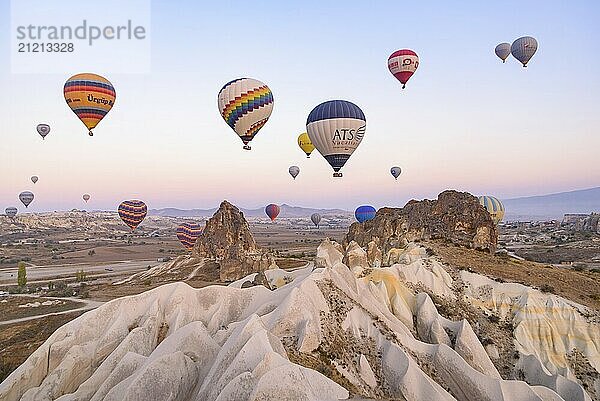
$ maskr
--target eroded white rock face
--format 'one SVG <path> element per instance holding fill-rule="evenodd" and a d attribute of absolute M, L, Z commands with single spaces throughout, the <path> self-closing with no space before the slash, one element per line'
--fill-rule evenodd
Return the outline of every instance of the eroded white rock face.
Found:
<path fill-rule="evenodd" d="M 360 279 L 344 264 L 344 250 L 334 242 L 326 241 L 318 248 L 315 271 L 311 265 L 293 272 L 269 271 L 264 275 L 274 291 L 262 286 L 240 288 L 246 278 L 226 287 L 216 286 L 194 289 L 183 283 L 168 284 L 139 295 L 117 299 L 85 314 L 60 328 L 14 372 L 0 386 L 0 400 L 133 400 L 156 399 L 183 400 L 338 400 L 354 395 L 371 399 L 536 401 L 541 400 L 589 400 L 588 396 L 576 381 L 557 373 L 549 373 L 543 364 L 544 358 L 534 353 L 519 361 L 536 387 L 521 381 L 502 380 L 489 355 L 467 320 L 450 320 L 440 315 L 430 296 L 413 288 L 421 288 L 453 302 L 460 300 L 454 291 L 452 279 L 440 264 L 416 247 L 410 247 L 407 254 L 398 253 L 399 264 L 384 269 L 361 269 Z M 477 307 L 501 311 L 506 316 L 516 316 L 527 308 L 528 300 L 515 301 L 508 288 L 494 287 L 496 301 L 486 301 L 480 286 L 492 284 L 465 275 L 462 280 L 468 283 L 467 293 Z M 353 247 L 355 260 L 363 260 L 363 253 Z"/>

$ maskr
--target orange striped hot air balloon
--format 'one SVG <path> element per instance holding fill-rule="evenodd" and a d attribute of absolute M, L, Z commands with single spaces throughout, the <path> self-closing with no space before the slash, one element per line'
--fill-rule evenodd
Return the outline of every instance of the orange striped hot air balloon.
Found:
<path fill-rule="evenodd" d="M 92 131 L 113 107 L 116 96 L 115 90 L 112 84 L 105 77 L 90 73 L 82 73 L 73 76 L 67 80 L 64 86 L 64 96 L 67 103 L 72 110 L 83 123 L 89 131 L 89 135 L 94 136 Z"/>
<path fill-rule="evenodd" d="M 177 237 L 184 246 L 188 249 L 192 249 L 197 240 L 203 231 L 203 227 L 199 224 L 191 222 L 185 222 L 178 226 L 176 233 Z"/>
<path fill-rule="evenodd" d="M 147 212 L 147 208 L 146 204 L 142 201 L 138 200 L 126 200 L 119 205 L 118 210 L 119 215 L 125 224 L 126 224 L 133 230 L 143 221 L 146 216 Z"/>

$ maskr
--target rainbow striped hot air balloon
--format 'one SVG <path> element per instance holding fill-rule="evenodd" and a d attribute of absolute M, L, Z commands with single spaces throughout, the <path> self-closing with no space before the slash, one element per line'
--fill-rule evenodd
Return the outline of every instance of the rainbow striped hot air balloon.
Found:
<path fill-rule="evenodd" d="M 67 103 L 72 110 L 88 129 L 90 137 L 94 135 L 92 131 L 113 107 L 116 97 L 116 93 L 112 84 L 105 77 L 90 73 L 84 73 L 75 75 L 68 79 L 64 86 L 64 96 Z"/>
<path fill-rule="evenodd" d="M 142 201 L 138 200 L 126 200 L 121 203 L 118 208 L 118 213 L 123 222 L 129 226 L 132 231 L 143 221 L 146 216 L 147 212 L 147 208 L 146 204 Z"/>
<path fill-rule="evenodd" d="M 178 226 L 176 233 L 177 233 L 177 237 L 183 245 L 185 247 L 188 249 L 192 249 L 197 240 L 203 232 L 203 227 L 197 223 L 185 222 Z"/>
<path fill-rule="evenodd" d="M 367 205 L 362 205 L 364 206 L 359 206 L 355 211 L 355 217 L 358 222 L 362 223 L 368 220 L 375 218 L 376 214 L 376 210 L 373 206 Z"/>
<path fill-rule="evenodd" d="M 274 103 L 273 94 L 267 85 L 255 79 L 249 78 L 240 78 L 231 81 L 224 85 L 218 95 L 218 105 L 219 111 L 225 121 L 235 132 L 240 138 L 244 144 L 244 150 L 250 150 L 249 142 L 253 139 L 258 132 L 267 122 L 272 112 Z"/>
<path fill-rule="evenodd" d="M 481 205 L 488 211 L 491 216 L 494 223 L 497 224 L 503 219 L 505 212 L 504 207 L 500 200 L 492 196 L 481 196 L 478 198 Z"/>

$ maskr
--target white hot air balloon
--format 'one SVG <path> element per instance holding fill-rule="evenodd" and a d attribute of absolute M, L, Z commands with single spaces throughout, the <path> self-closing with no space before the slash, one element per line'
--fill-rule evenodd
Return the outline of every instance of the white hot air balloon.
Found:
<path fill-rule="evenodd" d="M 506 62 L 505 61 L 511 53 L 511 44 L 509 43 L 499 43 L 495 48 L 495 54 L 501 59 L 504 64 Z"/>
<path fill-rule="evenodd" d="M 299 167 L 297 166 L 290 166 L 288 172 L 289 170 L 289 174 L 295 179 L 299 175 L 300 171 Z"/>
<path fill-rule="evenodd" d="M 272 112 L 274 103 L 273 94 L 267 85 L 255 79 L 247 78 L 239 78 L 228 83 L 223 86 L 218 95 L 218 105 L 219 111 L 226 123 L 231 127 L 244 143 L 244 150 L 251 150 L 249 143 L 263 126 L 265 125 Z"/>
<path fill-rule="evenodd" d="M 36 128 L 37 131 L 40 136 L 44 139 L 49 133 L 51 129 L 49 125 L 47 124 L 38 124 Z"/>
<path fill-rule="evenodd" d="M 366 131 L 366 119 L 364 114 L 358 106 L 348 101 L 342 100 L 332 100 L 320 104 L 311 111 L 307 120 L 307 132 L 313 144 L 334 170 L 334 178 L 343 176 L 339 171 L 360 144 Z"/>
<path fill-rule="evenodd" d="M 14 218 L 17 215 L 18 211 L 16 207 L 7 207 L 5 210 L 5 214 L 10 218 Z"/>
<path fill-rule="evenodd" d="M 523 67 L 527 67 L 527 65 L 530 60 L 536 52 L 538 47 L 538 43 L 536 39 L 532 37 L 526 36 L 518 39 L 513 42 L 511 46 L 511 53 L 516 59 L 522 63 Z"/>
<path fill-rule="evenodd" d="M 39 179 L 37 175 L 36 177 L 35 175 L 31 177 L 31 180 L 34 184 L 37 183 L 38 179 Z"/>
<path fill-rule="evenodd" d="M 89 200 L 90 199 L 90 195 L 88 194 L 84 194 L 82 197 L 85 202 L 87 203 Z"/>

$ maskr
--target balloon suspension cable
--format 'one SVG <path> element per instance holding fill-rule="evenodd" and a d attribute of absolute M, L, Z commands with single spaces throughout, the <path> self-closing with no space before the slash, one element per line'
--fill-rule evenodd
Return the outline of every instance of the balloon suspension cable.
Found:
<path fill-rule="evenodd" d="M 247 144 L 246 143 L 243 147 L 244 150 L 251 150 L 251 147 Z"/>

